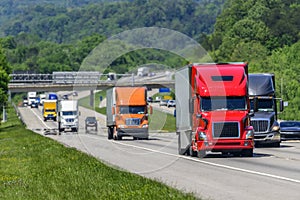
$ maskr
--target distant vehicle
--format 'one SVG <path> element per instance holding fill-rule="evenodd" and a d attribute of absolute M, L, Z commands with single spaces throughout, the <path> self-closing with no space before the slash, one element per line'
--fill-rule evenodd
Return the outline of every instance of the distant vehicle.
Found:
<path fill-rule="evenodd" d="M 44 121 L 50 120 L 48 119 L 56 121 L 57 119 L 57 100 L 44 100 L 43 107 L 43 112 L 42 110 Z"/>
<path fill-rule="evenodd" d="M 44 101 L 46 98 L 46 94 L 41 94 L 39 95 L 40 101 L 40 105 L 43 105 Z"/>
<path fill-rule="evenodd" d="M 147 102 L 150 102 L 148 103 L 153 102 L 153 98 L 151 97 L 147 97 Z"/>
<path fill-rule="evenodd" d="M 37 96 L 35 95 L 37 95 L 36 92 L 28 92 L 27 94 L 28 106 L 31 106 L 31 103 L 34 102 L 35 102 Z"/>
<path fill-rule="evenodd" d="M 167 104 L 169 100 L 167 99 L 163 99 L 161 100 L 160 101 L 159 106 L 167 106 Z"/>
<path fill-rule="evenodd" d="M 299 140 L 300 138 L 300 121 L 282 121 L 281 123 L 280 121 L 280 126 L 281 140 Z"/>
<path fill-rule="evenodd" d="M 58 97 L 56 93 L 50 93 L 47 95 L 47 99 L 50 100 L 58 100 Z"/>
<path fill-rule="evenodd" d="M 142 67 L 138 68 L 137 76 L 148 76 L 149 72 L 150 74 L 150 69 L 147 67 Z"/>
<path fill-rule="evenodd" d="M 31 107 L 32 108 L 38 108 L 39 103 L 37 101 L 31 102 L 30 108 Z"/>
<path fill-rule="evenodd" d="M 85 130 L 87 131 L 89 127 L 95 128 L 94 129 L 96 132 L 97 130 L 98 124 L 96 118 L 94 117 L 86 117 L 85 122 Z"/>
<path fill-rule="evenodd" d="M 78 94 L 75 90 L 73 93 L 73 96 L 78 96 Z"/>
<path fill-rule="evenodd" d="M 27 97 L 23 97 L 23 106 L 28 106 L 28 101 Z"/>
<path fill-rule="evenodd" d="M 78 132 L 79 126 L 79 118 L 78 101 L 76 100 L 60 100 L 62 101 L 58 101 L 58 108 L 57 106 L 58 114 L 58 126 L 59 134 L 66 129 L 71 129 L 72 132 Z"/>
<path fill-rule="evenodd" d="M 68 95 L 63 95 L 62 99 L 64 100 L 68 100 L 68 98 L 69 100 Z"/>
<path fill-rule="evenodd" d="M 169 100 L 167 103 L 167 107 L 169 108 L 170 107 L 176 107 L 176 101 L 174 100 Z"/>

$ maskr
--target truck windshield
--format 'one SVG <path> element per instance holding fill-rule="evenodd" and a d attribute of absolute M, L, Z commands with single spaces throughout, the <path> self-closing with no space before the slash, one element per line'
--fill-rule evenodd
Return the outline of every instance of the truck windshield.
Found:
<path fill-rule="evenodd" d="M 246 97 L 203 97 L 202 96 L 200 105 L 202 111 L 206 111 L 225 110 L 247 110 Z"/>
<path fill-rule="evenodd" d="M 63 111 L 62 114 L 64 116 L 73 115 L 77 115 L 77 111 Z"/>
<path fill-rule="evenodd" d="M 258 111 L 263 111 L 270 112 L 274 111 L 274 100 L 272 99 L 258 99 Z M 255 100 L 251 99 L 250 102 L 250 106 L 252 111 L 254 106 L 253 101 Z"/>
<path fill-rule="evenodd" d="M 55 112 L 55 109 L 45 109 L 46 112 Z"/>
<path fill-rule="evenodd" d="M 118 113 L 123 114 L 144 114 L 145 112 L 145 106 L 120 106 L 120 112 Z"/>

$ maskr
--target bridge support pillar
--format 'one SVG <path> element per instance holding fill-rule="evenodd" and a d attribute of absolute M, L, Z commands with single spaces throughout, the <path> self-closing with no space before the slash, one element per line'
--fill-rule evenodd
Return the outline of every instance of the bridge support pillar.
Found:
<path fill-rule="evenodd" d="M 11 102 L 11 92 L 12 91 L 8 90 L 8 102 Z"/>
<path fill-rule="evenodd" d="M 90 90 L 90 106 L 94 108 L 94 90 Z"/>

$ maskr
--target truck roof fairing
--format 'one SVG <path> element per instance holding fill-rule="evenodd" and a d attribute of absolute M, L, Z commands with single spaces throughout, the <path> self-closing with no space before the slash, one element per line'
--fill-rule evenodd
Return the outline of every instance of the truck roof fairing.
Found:
<path fill-rule="evenodd" d="M 120 106 L 121 105 L 127 106 L 128 105 L 134 106 L 135 104 L 136 106 L 140 105 L 142 106 L 147 104 L 146 99 L 146 93 L 147 91 L 145 87 L 117 87 L 115 88 L 116 92 L 116 105 Z"/>
<path fill-rule="evenodd" d="M 225 64 L 227 65 L 220 65 L 196 66 L 197 74 L 196 83 L 197 81 L 197 91 L 200 96 L 243 96 L 247 95 L 247 78 L 245 70 L 245 64 L 233 65 Z"/>
<path fill-rule="evenodd" d="M 249 95 L 252 96 L 258 96 L 269 95 L 273 95 L 275 91 L 273 80 L 273 75 L 271 74 L 249 74 Z"/>

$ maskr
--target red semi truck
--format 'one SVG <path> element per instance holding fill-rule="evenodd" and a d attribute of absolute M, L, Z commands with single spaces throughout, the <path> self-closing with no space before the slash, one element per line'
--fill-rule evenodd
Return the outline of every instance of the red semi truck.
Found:
<path fill-rule="evenodd" d="M 247 63 L 206 63 L 202 64 L 191 64 L 176 72 L 175 76 L 176 112 L 176 131 L 178 135 L 178 142 L 179 154 L 184 155 L 184 154 L 193 156 L 204 157 L 208 151 L 215 152 L 222 152 L 222 154 L 232 153 L 235 155 L 240 155 L 249 157 L 253 156 L 254 141 L 253 143 L 254 132 L 253 128 L 250 124 L 250 117 L 254 115 L 250 111 L 250 104 L 248 92 L 248 68 Z"/>

